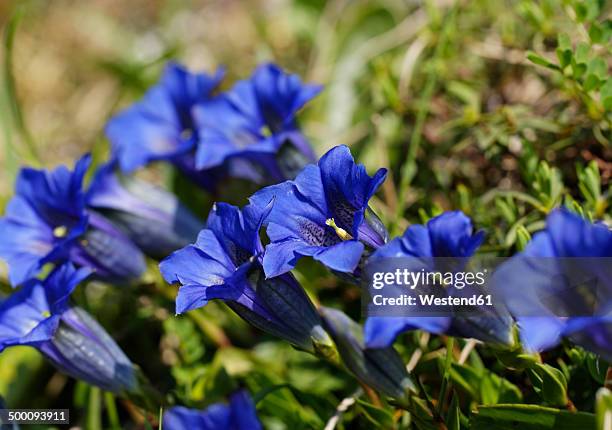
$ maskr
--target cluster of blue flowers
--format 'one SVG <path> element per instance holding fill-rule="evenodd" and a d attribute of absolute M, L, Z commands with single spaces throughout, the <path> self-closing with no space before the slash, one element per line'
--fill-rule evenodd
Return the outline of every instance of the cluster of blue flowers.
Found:
<path fill-rule="evenodd" d="M 270 183 L 292 178 L 305 164 L 314 160 L 314 152 L 296 124 L 296 112 L 321 91 L 321 86 L 303 84 L 298 76 L 285 73 L 276 65 L 268 64 L 258 67 L 250 79 L 237 82 L 231 89 L 218 95 L 212 95 L 224 76 L 223 70 L 212 76 L 202 73 L 191 73 L 180 65 L 171 63 L 166 68 L 160 82 L 149 90 L 142 100 L 109 121 L 106 131 L 122 171 L 130 172 L 153 161 L 164 160 L 171 162 L 199 185 L 212 190 L 222 180 L 228 177 L 240 177 L 260 183 Z"/>
<path fill-rule="evenodd" d="M 298 348 L 344 364 L 358 379 L 400 402 L 416 389 L 392 345 L 401 333 L 411 329 L 475 338 L 500 345 L 511 345 L 514 320 L 509 313 L 490 317 L 370 317 L 363 328 L 338 310 L 316 307 L 291 272 L 302 257 L 311 257 L 345 280 L 358 281 L 366 260 L 393 257 L 472 257 L 484 240 L 484 232 L 474 232 L 471 220 L 461 212 L 445 212 L 423 225 L 411 225 L 401 237 L 391 239 L 384 225 L 368 204 L 387 176 L 384 168 L 370 176 L 363 165 L 355 163 L 348 146 L 334 147 L 318 160 L 296 122 L 296 113 L 321 90 L 271 64 L 258 67 L 249 79 L 238 82 L 226 92 L 215 92 L 224 74 L 194 74 L 177 64 L 168 65 L 159 83 L 148 91 L 142 100 L 110 119 L 106 131 L 112 146 L 112 159 L 98 168 L 87 187 L 83 182 L 91 161 L 88 155 L 77 161 L 73 172 L 62 166 L 52 171 L 23 168 L 16 182 L 16 192 L 0 222 L 0 256 L 8 262 L 11 285 L 21 288 L 0 305 L 0 350 L 13 345 L 33 345 L 64 372 L 115 393 L 138 391 L 135 368 L 106 332 L 83 310 L 69 306 L 69 294 L 87 275 L 122 285 L 138 279 L 145 269 L 145 255 L 161 260 L 160 271 L 167 282 L 180 284 L 175 308 L 178 314 L 204 306 L 211 300 L 221 300 L 251 325 L 286 340 Z M 247 179 L 263 186 L 243 208 L 217 202 L 203 224 L 171 194 L 127 175 L 136 169 L 158 160 L 169 162 L 200 186 L 212 191 L 227 177 Z M 536 235 L 522 255 L 569 257 L 582 256 L 612 257 L 612 232 L 603 225 L 593 224 L 561 208 L 550 213 L 546 230 Z M 612 358 L 612 313 L 603 308 L 598 317 L 561 319 L 553 317 L 517 318 L 523 344 L 534 352 L 556 345 L 564 335 L 606 357 Z M 245 392 L 237 392 L 227 405 L 213 405 L 203 412 L 174 407 L 163 417 L 167 428 L 260 428 L 252 404 Z M 54 267 L 43 280 L 39 278 L 49 263 Z M 260 233 L 264 228 L 269 241 L 263 244 Z M 235 407 L 252 412 L 235 414 Z"/>
<path fill-rule="evenodd" d="M 252 207 L 241 210 L 228 205 L 218 204 L 205 225 L 176 199 L 175 195 L 129 175 L 135 170 L 157 160 L 168 161 L 197 184 L 212 192 L 227 178 L 236 177 L 267 185 L 292 178 L 316 157 L 297 124 L 296 113 L 322 89 L 318 86 L 303 84 L 299 78 L 270 63 L 257 68 L 251 78 L 237 83 L 229 91 L 212 94 L 224 76 L 221 70 L 213 76 L 190 72 L 179 64 L 168 64 L 159 83 L 150 89 L 140 101 L 111 119 L 105 129 L 112 146 L 112 159 L 98 167 L 86 185 L 85 178 L 92 161 L 88 154 L 77 161 L 72 171 L 63 165 L 51 171 L 23 167 L 16 181 L 15 193 L 0 221 L 0 257 L 8 263 L 10 284 L 18 290 L 0 303 L 0 351 L 14 345 L 33 345 L 61 371 L 104 389 L 133 398 L 146 397 L 142 374 L 101 326 L 86 311 L 70 305 L 70 294 L 86 277 L 126 286 L 139 279 L 146 269 L 146 256 L 160 260 L 197 239 L 197 243 L 172 258 L 176 264 L 200 256 L 205 267 L 174 275 L 171 260 L 165 263 L 168 279 L 190 283 L 181 289 L 176 306 L 179 313 L 205 304 L 207 299 L 223 299 L 232 303 L 231 307 L 253 325 L 285 338 L 303 349 L 313 351 L 313 343 L 323 348 L 331 342 L 311 301 L 290 273 L 269 282 L 255 270 L 263 250 L 258 234 L 261 224 L 271 209 Z M 193 420 L 212 423 L 208 428 L 259 428 L 229 412 L 233 405 L 248 403 L 243 392 L 232 397 L 230 410 L 218 404 Z M 178 409 L 166 413 L 167 428 L 185 428 L 177 423 L 190 417 Z M 219 285 L 201 295 L 199 286 Z M 286 319 L 295 319 L 293 330 L 287 329 Z M 231 279 L 224 288 L 223 277 Z"/>

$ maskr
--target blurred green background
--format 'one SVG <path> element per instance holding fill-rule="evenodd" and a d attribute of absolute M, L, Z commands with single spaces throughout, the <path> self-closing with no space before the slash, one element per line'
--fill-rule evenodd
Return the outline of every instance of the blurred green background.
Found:
<path fill-rule="evenodd" d="M 0 208 L 10 198 L 15 175 L 22 164 L 50 167 L 60 163 L 70 164 L 85 151 L 92 151 L 99 161 L 109 151 L 102 130 L 110 115 L 140 97 L 158 77 L 166 59 L 177 59 L 195 70 L 213 71 L 219 65 L 227 68 L 226 89 L 234 80 L 247 78 L 258 63 L 271 60 L 309 81 L 324 84 L 326 90 L 301 113 L 300 123 L 319 155 L 338 143 L 349 145 L 357 159 L 371 170 L 387 166 L 391 175 L 372 205 L 394 234 L 445 209 L 462 209 L 488 234 L 485 250 L 504 256 L 521 249 L 532 233 L 541 228 L 547 211 L 563 203 L 587 216 L 610 221 L 612 158 L 611 1 L 502 0 L 252 1 L 105 0 L 1 1 L 0 20 L 3 25 L 0 176 Z M 343 397 L 355 391 L 355 382 L 311 358 L 250 329 L 221 306 L 212 305 L 182 318 L 172 318 L 174 291 L 159 281 L 153 262 L 146 281 L 127 293 L 92 283 L 76 299 L 87 306 L 161 389 L 169 389 L 191 407 L 221 398 L 237 377 L 253 392 L 287 382 L 293 389 L 279 387 L 257 406 L 268 428 L 322 428 Z M 0 355 L 0 392 L 12 407 L 72 405 L 88 428 L 107 427 L 115 400 L 51 370 L 33 350 L 15 349 Z M 359 319 L 359 289 L 341 283 L 314 264 L 300 264 L 297 276 L 321 303 L 341 307 Z M 348 428 L 370 428 L 367 404 L 349 410 Z M 140 174 L 158 184 L 167 184 L 167 167 L 157 165 Z M 592 410 L 593 389 L 585 383 L 574 402 Z M 138 423 L 138 413 L 125 403 L 118 403 L 121 418 Z M 410 358 L 421 335 L 409 334 L 401 352 Z M 425 357 L 435 362 L 439 339 L 424 345 Z M 229 190 L 219 198 L 245 204 L 245 196 Z M 203 204 L 194 208 L 203 216 L 210 208 Z"/>

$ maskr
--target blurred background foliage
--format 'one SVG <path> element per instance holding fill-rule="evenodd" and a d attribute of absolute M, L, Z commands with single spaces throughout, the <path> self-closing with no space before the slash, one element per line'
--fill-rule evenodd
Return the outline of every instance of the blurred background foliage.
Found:
<path fill-rule="evenodd" d="M 0 20 L 3 25 L 0 178 L 0 208 L 10 198 L 16 173 L 21 164 L 49 167 L 74 160 L 88 150 L 100 161 L 109 151 L 102 129 L 110 115 L 138 98 L 158 77 L 166 59 L 176 59 L 199 71 L 226 67 L 225 89 L 236 79 L 247 78 L 258 63 L 272 61 L 326 88 L 300 116 L 301 124 L 319 155 L 338 144 L 347 144 L 368 170 L 389 167 L 391 175 L 372 204 L 394 235 L 446 209 L 461 209 L 473 218 L 476 226 L 487 231 L 486 251 L 506 256 L 522 248 L 553 207 L 565 204 L 591 218 L 611 220 L 612 48 L 612 4 L 603 0 L 457 0 L 296 1 L 61 0 L 1 1 Z M 384 428 L 408 422 L 408 417 L 376 407 L 362 398 L 353 379 L 253 329 L 216 303 L 174 319 L 174 288 L 164 285 L 153 262 L 146 278 L 140 285 L 119 290 L 95 282 L 77 291 L 75 299 L 94 314 L 163 392 L 194 408 L 219 400 L 241 383 L 253 393 L 266 429 L 324 428 L 345 396 L 356 397 L 337 422 L 337 428 Z M 143 416 L 134 406 L 58 374 L 32 350 L 15 348 L 0 355 L 0 393 L 12 407 L 68 407 L 87 429 L 143 426 Z M 466 412 L 475 405 L 521 402 L 538 403 L 537 392 L 526 390 L 526 375 L 501 366 L 489 350 L 479 347 L 444 371 L 445 340 L 416 332 L 404 336 L 398 346 L 407 363 L 418 352 L 415 371 L 427 385 L 440 386 L 442 373 L 452 381 L 459 422 L 467 423 Z M 569 382 L 569 394 L 579 410 L 593 411 L 595 389 L 604 379 L 596 359 L 577 350 L 568 355 L 555 350 L 545 358 L 563 371 Z M 318 303 L 342 308 L 358 320 L 361 311 L 359 288 L 342 283 L 313 263 L 301 262 L 296 274 Z M 245 190 L 231 183 L 215 197 L 184 187 L 167 166 L 156 165 L 139 174 L 180 194 L 203 217 L 214 199 L 245 204 Z M 458 357 L 466 344 L 462 339 L 454 344 Z M 483 413 L 479 428 L 490 428 Z"/>

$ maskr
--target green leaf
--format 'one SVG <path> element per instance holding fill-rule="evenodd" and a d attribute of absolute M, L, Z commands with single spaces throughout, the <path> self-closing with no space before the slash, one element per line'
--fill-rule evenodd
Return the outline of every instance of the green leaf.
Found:
<path fill-rule="evenodd" d="M 445 418 L 447 430 L 460 430 L 461 413 L 458 402 L 458 397 L 456 393 L 453 394 L 452 400 L 450 404 Z"/>
<path fill-rule="evenodd" d="M 589 413 L 579 412 L 575 413 L 536 405 L 520 404 L 506 404 L 493 406 L 479 406 L 477 411 L 471 415 L 470 430 L 517 430 L 583 430 L 595 428 L 595 416 Z"/>
<path fill-rule="evenodd" d="M 563 69 L 568 66 L 572 62 L 573 58 L 573 54 L 571 50 L 570 49 L 564 50 L 557 48 L 556 50 L 556 54 L 560 64 L 561 68 Z"/>
<path fill-rule="evenodd" d="M 604 31 L 604 30 L 600 24 L 594 21 L 588 31 L 589 37 L 593 43 L 599 43 L 603 41 Z"/>
<path fill-rule="evenodd" d="M 569 35 L 564 33 L 560 33 L 557 38 L 558 44 L 558 48 L 562 50 L 571 50 L 572 47 L 571 42 Z"/>
<path fill-rule="evenodd" d="M 597 76 L 593 74 L 588 74 L 590 75 L 587 75 L 583 83 L 583 87 L 584 91 L 588 92 L 597 89 L 600 85 L 601 84 L 600 80 Z"/>
<path fill-rule="evenodd" d="M 366 401 L 361 399 L 356 399 L 356 409 L 363 413 L 364 417 L 374 425 L 378 428 L 393 428 L 393 417 L 390 411 L 378 407 Z"/>
<path fill-rule="evenodd" d="M 518 251 L 520 251 L 524 250 L 527 245 L 531 240 L 531 235 L 524 225 L 521 224 L 517 226 L 516 232 L 517 236 L 516 241 L 516 247 Z"/>
<path fill-rule="evenodd" d="M 588 12 L 587 7 L 584 3 L 580 2 L 575 2 L 574 7 L 576 15 L 577 20 L 578 22 L 582 22 L 584 21 L 586 17 Z"/>
<path fill-rule="evenodd" d="M 585 355 L 584 361 L 589 372 L 593 379 L 599 384 L 603 385 L 605 382 L 608 365 L 601 357 L 588 351 Z"/>
<path fill-rule="evenodd" d="M 593 206 L 596 205 L 601 196 L 601 180 L 598 166 L 596 161 L 592 160 L 585 169 L 578 169 L 579 188 L 586 201 Z"/>
<path fill-rule="evenodd" d="M 522 395 L 519 388 L 507 380 L 484 368 L 477 370 L 469 366 L 456 363 L 454 362 L 450 373 L 454 386 L 470 395 L 473 400 L 481 404 L 495 404 L 501 402 L 517 402 L 522 400 Z"/>
<path fill-rule="evenodd" d="M 411 402 L 410 411 L 413 422 L 414 420 L 415 427 L 419 430 L 438 430 L 441 428 L 433 417 L 432 413 L 429 409 L 425 400 L 420 398 L 414 397 Z"/>
<path fill-rule="evenodd" d="M 588 73 L 596 76 L 602 81 L 608 79 L 608 69 L 606 61 L 600 57 L 596 57 L 591 60 L 588 64 Z"/>
<path fill-rule="evenodd" d="M 588 44 L 584 42 L 580 42 L 577 47 L 576 50 L 575 57 L 574 57 L 577 63 L 587 63 L 589 54 L 590 48 Z"/>
<path fill-rule="evenodd" d="M 535 387 L 539 384 L 539 393 L 544 401 L 550 405 L 555 406 L 564 407 L 568 404 L 567 391 L 567 381 L 563 373 L 558 369 L 547 364 L 536 363 L 532 369 L 538 377 L 534 379 L 534 374 L 529 374 Z"/>
<path fill-rule="evenodd" d="M 550 69 L 559 71 L 560 70 L 559 66 L 553 63 L 549 60 L 538 54 L 532 51 L 528 51 L 527 55 L 527 59 L 535 64 L 546 67 Z"/>
<path fill-rule="evenodd" d="M 588 44 L 582 42 L 578 44 L 575 55 L 571 58 L 572 69 L 572 73 L 575 79 L 579 79 L 583 76 L 587 69 L 587 65 L 589 52 L 590 48 Z"/>

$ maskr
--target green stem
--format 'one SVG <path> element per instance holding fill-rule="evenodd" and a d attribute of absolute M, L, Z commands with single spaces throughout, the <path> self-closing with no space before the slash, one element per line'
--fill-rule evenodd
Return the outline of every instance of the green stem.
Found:
<path fill-rule="evenodd" d="M 446 357 L 445 364 L 444 373 L 439 395 L 437 407 L 438 412 L 441 416 L 443 413 L 444 405 L 448 390 L 450 377 L 450 373 L 452 365 L 453 358 L 454 338 L 448 336 L 446 344 Z"/>
<path fill-rule="evenodd" d="M 119 418 L 115 401 L 115 398 L 113 394 L 109 392 L 105 392 L 104 397 L 107 415 L 109 422 L 111 430 L 120 430 L 121 426 Z"/>
<path fill-rule="evenodd" d="M 101 415 L 101 392 L 100 388 L 94 387 L 90 387 L 88 403 L 87 414 L 87 428 L 91 430 L 102 430 Z"/>

